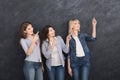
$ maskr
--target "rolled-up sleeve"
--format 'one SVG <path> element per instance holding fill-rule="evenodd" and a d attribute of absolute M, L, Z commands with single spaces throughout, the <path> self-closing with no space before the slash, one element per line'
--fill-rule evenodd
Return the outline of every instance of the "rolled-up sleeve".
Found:
<path fill-rule="evenodd" d="M 86 41 L 95 41 L 97 39 L 85 33 L 84 34 Z"/>
<path fill-rule="evenodd" d="M 71 44 L 69 42 L 69 51 L 68 52 L 67 59 L 71 58 L 70 57 L 71 47 L 70 49 Z"/>

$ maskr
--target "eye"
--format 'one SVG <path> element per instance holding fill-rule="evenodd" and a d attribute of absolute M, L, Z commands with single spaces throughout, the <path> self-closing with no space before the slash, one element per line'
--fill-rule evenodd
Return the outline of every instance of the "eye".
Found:
<path fill-rule="evenodd" d="M 28 30 L 31 30 L 31 28 L 28 28 Z"/>
<path fill-rule="evenodd" d="M 76 25 L 78 23 L 73 23 Z"/>

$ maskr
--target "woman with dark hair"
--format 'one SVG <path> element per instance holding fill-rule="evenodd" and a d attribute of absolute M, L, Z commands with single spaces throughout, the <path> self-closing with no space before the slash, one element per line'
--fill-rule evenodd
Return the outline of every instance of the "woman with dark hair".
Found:
<path fill-rule="evenodd" d="M 42 62 L 40 50 L 40 41 L 38 33 L 40 32 L 38 32 L 35 34 L 34 35 L 33 29 L 34 29 L 31 23 L 29 22 L 24 22 L 23 24 L 22 22 L 20 33 L 20 44 L 26 55 L 25 61 L 23 69 L 25 77 L 25 80 L 43 80 L 42 66 Z"/>
<path fill-rule="evenodd" d="M 88 80 L 90 68 L 90 61 L 89 61 L 91 53 L 90 52 L 88 47 L 86 43 L 86 41 L 92 41 L 96 40 L 96 26 L 97 22 L 95 18 L 93 18 L 92 21 L 92 34 L 91 36 L 85 33 L 79 32 L 81 31 L 80 28 L 80 21 L 77 19 L 71 19 L 69 22 L 69 31 L 68 31 L 71 36 L 71 39 L 69 45 L 70 49 L 69 47 L 68 60 L 68 72 L 71 77 L 73 77 L 73 80 Z"/>
<path fill-rule="evenodd" d="M 46 25 L 43 30 L 44 36 L 44 40 L 42 46 L 42 50 L 43 54 L 45 57 L 46 58 L 47 72 L 50 80 L 64 80 L 64 75 L 65 73 L 64 64 L 65 66 L 64 61 L 64 56 L 62 51 L 65 51 L 63 52 L 68 53 L 69 49 L 69 40 L 70 40 L 69 36 L 67 36 L 66 41 L 66 46 L 61 36 L 55 36 L 55 28 L 54 30 L 53 26 L 49 25 Z"/>

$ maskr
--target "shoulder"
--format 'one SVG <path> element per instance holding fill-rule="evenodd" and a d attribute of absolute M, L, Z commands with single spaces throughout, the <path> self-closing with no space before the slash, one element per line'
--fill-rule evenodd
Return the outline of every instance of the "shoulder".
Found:
<path fill-rule="evenodd" d="M 57 36 L 55 37 L 57 38 L 63 38 L 59 35 Z"/>
<path fill-rule="evenodd" d="M 44 45 L 48 43 L 48 40 L 46 38 L 44 41 L 43 39 L 42 45 Z"/>
<path fill-rule="evenodd" d="M 85 36 L 86 33 L 82 32 L 79 32 L 78 34 L 79 38 L 81 36 Z"/>
<path fill-rule="evenodd" d="M 20 41 L 21 46 L 22 45 L 26 44 L 26 38 L 21 38 Z"/>
<path fill-rule="evenodd" d="M 59 35 L 55 37 L 59 40 L 63 40 L 63 38 Z"/>
<path fill-rule="evenodd" d="M 87 33 L 83 32 L 79 32 L 78 35 L 85 35 Z"/>
<path fill-rule="evenodd" d="M 20 42 L 25 42 L 26 38 L 22 38 L 21 37 Z"/>

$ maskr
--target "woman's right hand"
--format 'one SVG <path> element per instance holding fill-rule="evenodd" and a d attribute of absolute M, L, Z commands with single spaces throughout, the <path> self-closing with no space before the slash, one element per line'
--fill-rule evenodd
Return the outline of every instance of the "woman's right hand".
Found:
<path fill-rule="evenodd" d="M 68 73 L 72 78 L 72 70 L 70 66 L 68 68 Z"/>
<path fill-rule="evenodd" d="M 50 48 L 52 51 L 57 44 L 57 41 L 54 39 L 55 40 L 51 41 L 52 43 Z"/>
<path fill-rule="evenodd" d="M 39 38 L 38 32 L 39 33 L 38 31 L 34 36 L 32 41 L 35 43 Z"/>
<path fill-rule="evenodd" d="M 66 38 L 66 44 L 69 44 L 69 42 L 71 39 L 71 34 L 69 34 Z"/>

